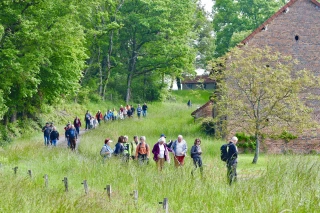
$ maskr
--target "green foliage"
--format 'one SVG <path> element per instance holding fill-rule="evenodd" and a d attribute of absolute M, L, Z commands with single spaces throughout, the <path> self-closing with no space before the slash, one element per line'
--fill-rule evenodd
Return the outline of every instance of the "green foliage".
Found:
<path fill-rule="evenodd" d="M 293 67 L 298 63 L 289 56 L 284 56 L 277 52 L 273 52 L 267 46 L 263 49 L 242 47 L 244 48 L 235 48 L 228 56 L 228 67 L 222 72 L 213 72 L 218 82 L 217 103 L 218 114 L 215 119 L 218 121 L 227 117 L 227 124 L 225 130 L 228 134 L 229 130 L 244 131 L 251 135 L 255 135 L 257 139 L 256 156 L 259 154 L 259 143 L 264 136 L 277 135 L 281 134 L 285 130 L 290 129 L 298 132 L 308 128 L 315 127 L 316 123 L 311 118 L 312 109 L 306 106 L 305 103 L 310 97 L 302 100 L 299 96 L 304 89 L 317 88 L 319 79 L 307 70 L 294 71 Z M 212 61 L 211 67 L 217 67 L 217 62 Z M 287 139 L 288 134 L 282 136 Z"/>
<path fill-rule="evenodd" d="M 276 0 L 271 0 L 267 1 L 263 0 L 216 0 L 213 9 L 213 26 L 216 36 L 216 45 L 215 56 L 220 57 L 222 56 L 241 41 L 251 32 L 257 28 L 261 24 L 266 20 L 285 4 L 285 2 Z"/>
<path fill-rule="evenodd" d="M 271 135 L 270 138 L 275 139 L 281 139 L 288 143 L 289 142 L 291 141 L 289 140 L 293 140 L 299 137 L 285 130 L 280 134 L 278 135 Z"/>
<path fill-rule="evenodd" d="M 201 123 L 201 127 L 204 132 L 208 135 L 215 136 L 215 132 L 216 130 L 215 131 L 216 126 L 215 128 L 215 123 L 212 118 L 205 118 Z"/>
<path fill-rule="evenodd" d="M 238 139 L 238 141 L 237 146 L 241 148 L 244 148 L 245 151 L 247 151 L 247 149 L 255 150 L 256 146 L 256 140 L 255 136 L 251 135 L 248 135 L 243 132 L 239 132 L 235 134 Z"/>

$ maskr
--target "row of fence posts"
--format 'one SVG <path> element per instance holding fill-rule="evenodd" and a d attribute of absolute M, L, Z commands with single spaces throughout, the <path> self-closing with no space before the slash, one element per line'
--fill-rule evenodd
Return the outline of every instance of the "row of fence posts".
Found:
<path fill-rule="evenodd" d="M 163 201 L 159 202 L 159 204 L 162 204 L 163 208 L 164 209 L 166 213 L 168 213 L 168 198 L 164 198 Z M 129 195 L 133 196 L 134 202 L 136 207 L 138 200 L 138 190 L 135 190 Z M 107 191 L 107 193 L 109 201 L 111 201 L 111 196 L 112 192 L 111 185 L 106 185 L 106 188 L 103 189 Z M 87 180 L 85 180 L 80 184 L 83 184 L 85 192 L 85 194 L 88 194 L 89 192 L 88 187 Z M 65 190 L 65 192 L 68 192 L 68 179 L 67 177 L 63 177 L 65 178 L 61 181 L 64 182 Z M 45 182 L 45 187 L 48 187 L 49 183 L 48 176 L 46 173 L 43 177 Z M 11 169 L 15 170 L 14 171 L 14 174 L 17 174 L 18 167 L 17 166 Z M 28 174 L 31 179 L 32 177 L 32 171 L 30 170 L 28 170 Z M 0 169 L 1 167 L 1 162 L 0 164 Z"/>

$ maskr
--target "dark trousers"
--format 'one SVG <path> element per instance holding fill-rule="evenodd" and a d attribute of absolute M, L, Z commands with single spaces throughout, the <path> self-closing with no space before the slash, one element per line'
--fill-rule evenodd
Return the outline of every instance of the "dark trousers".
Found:
<path fill-rule="evenodd" d="M 86 120 L 86 129 L 89 129 L 90 127 L 90 120 Z"/>
<path fill-rule="evenodd" d="M 148 161 L 147 154 L 140 154 L 139 152 L 138 156 L 138 160 L 139 164 L 142 164 L 147 163 L 148 165 Z"/>
<path fill-rule="evenodd" d="M 71 150 L 75 150 L 76 146 L 76 138 L 70 138 L 70 146 Z"/>
<path fill-rule="evenodd" d="M 194 159 L 193 157 L 193 162 L 195 167 L 194 168 L 191 173 L 193 176 L 194 171 L 199 167 L 201 174 L 202 174 L 203 169 L 202 165 L 202 161 L 201 157 L 195 157 Z"/>
<path fill-rule="evenodd" d="M 79 136 L 80 133 L 80 127 L 75 127 L 76 130 Z"/>
<path fill-rule="evenodd" d="M 228 182 L 230 186 L 234 181 L 238 180 L 237 179 L 237 174 L 236 170 L 237 166 L 237 162 L 229 162 L 227 165 L 227 172 Z"/>

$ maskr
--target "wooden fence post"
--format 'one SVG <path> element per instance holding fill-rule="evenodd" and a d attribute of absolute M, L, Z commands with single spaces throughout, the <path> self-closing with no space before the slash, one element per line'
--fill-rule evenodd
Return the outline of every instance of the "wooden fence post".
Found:
<path fill-rule="evenodd" d="M 16 167 L 13 168 L 14 172 L 14 174 L 16 174 L 18 169 L 17 165 Z"/>
<path fill-rule="evenodd" d="M 81 184 L 85 185 L 84 186 L 85 194 L 88 194 L 88 189 L 87 180 L 84 180 Z"/>
<path fill-rule="evenodd" d="M 28 170 L 28 174 L 30 177 L 31 179 L 32 177 L 32 171 L 30 170 Z"/>
<path fill-rule="evenodd" d="M 136 204 L 138 200 L 138 190 L 134 190 L 132 194 L 131 195 L 130 193 L 131 197 L 132 195 L 135 203 Z"/>
<path fill-rule="evenodd" d="M 164 198 L 163 202 L 160 202 L 158 203 L 163 205 L 163 209 L 164 209 L 166 213 L 168 213 L 168 208 L 169 210 L 168 206 L 169 206 L 168 202 L 168 198 Z"/>
<path fill-rule="evenodd" d="M 64 182 L 65 188 L 65 192 L 68 192 L 68 181 L 67 177 L 64 177 L 64 180 L 61 180 Z"/>
<path fill-rule="evenodd" d="M 46 173 L 43 177 L 45 181 L 45 186 L 47 189 L 48 185 L 48 175 Z"/>
<path fill-rule="evenodd" d="M 109 202 L 111 200 L 111 196 L 112 190 L 111 189 L 111 185 L 107 185 L 106 188 L 103 189 L 107 190 L 107 195 L 108 193 Z"/>

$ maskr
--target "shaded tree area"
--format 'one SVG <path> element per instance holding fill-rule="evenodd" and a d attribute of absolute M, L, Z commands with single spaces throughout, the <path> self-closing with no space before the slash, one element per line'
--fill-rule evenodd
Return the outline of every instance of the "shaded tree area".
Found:
<path fill-rule="evenodd" d="M 0 116 L 4 124 L 23 118 L 32 118 L 47 105 L 54 105 L 63 100 L 73 100 L 80 102 L 92 97 L 96 100 L 104 99 L 134 101 L 157 100 L 161 99 L 161 94 L 175 78 L 180 77 L 184 73 L 194 73 L 196 56 L 198 47 L 193 44 L 202 29 L 199 22 L 205 23 L 203 8 L 198 5 L 196 0 L 183 0 L 173 1 L 169 0 L 153 1 L 131 0 L 89 0 L 85 1 L 67 0 L 18 0 L 16 1 L 1 1 L 0 6 L 0 75 L 2 80 L 0 84 Z M 207 59 L 206 52 L 203 57 Z"/>

